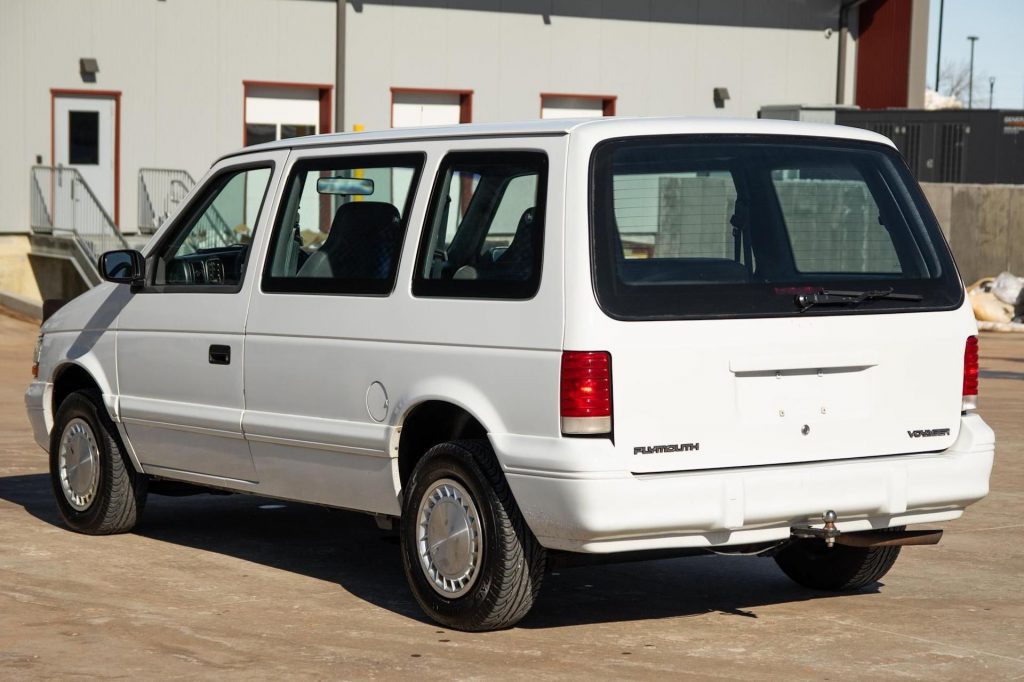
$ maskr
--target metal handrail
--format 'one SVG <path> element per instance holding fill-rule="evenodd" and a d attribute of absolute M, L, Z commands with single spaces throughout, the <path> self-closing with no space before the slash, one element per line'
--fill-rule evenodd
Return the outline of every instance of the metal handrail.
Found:
<path fill-rule="evenodd" d="M 53 228 L 53 221 L 48 207 L 36 174 L 32 172 L 30 191 L 31 191 L 30 206 L 30 226 L 33 231 L 44 232 L 52 232 Z"/>
<path fill-rule="evenodd" d="M 91 267 L 95 270 L 100 255 L 108 250 L 127 249 L 128 245 L 108 213 L 77 169 L 73 168 L 42 166 L 32 166 L 31 171 L 31 211 L 30 226 L 33 231 L 72 238 L 84 253 Z"/>
<path fill-rule="evenodd" d="M 188 171 L 177 169 L 142 168 L 139 172 L 139 230 L 145 233 L 152 233 L 174 214 L 178 205 L 188 194 L 196 183 Z M 198 220 L 197 224 L 188 237 L 187 243 L 194 249 L 214 248 L 234 244 L 237 238 L 233 229 L 214 206 L 210 206 Z"/>
<path fill-rule="evenodd" d="M 177 206 L 196 183 L 189 172 L 181 169 L 151 168 L 141 168 L 138 173 L 139 196 L 138 209 L 139 213 L 138 217 L 139 231 L 152 235 L 173 213 Z"/>
<path fill-rule="evenodd" d="M 189 246 L 196 250 L 228 246 L 237 243 L 237 235 L 215 206 L 211 205 L 197 220 L 186 241 Z"/>

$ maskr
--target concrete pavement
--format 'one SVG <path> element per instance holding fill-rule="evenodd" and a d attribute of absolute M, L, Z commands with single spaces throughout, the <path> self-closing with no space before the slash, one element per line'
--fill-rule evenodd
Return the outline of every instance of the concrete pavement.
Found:
<path fill-rule="evenodd" d="M 151 497 L 138 531 L 118 537 L 86 537 L 62 528 L 49 490 L 45 453 L 33 443 L 22 404 L 36 331 L 31 324 L 0 315 L 0 680 L 104 678 L 339 679 L 525 679 L 586 678 L 875 679 L 901 677 L 937 679 L 1024 678 L 1024 336 L 985 335 L 982 339 L 982 414 L 998 433 L 997 460 L 990 496 L 950 524 L 939 547 L 907 548 L 880 588 L 843 596 L 805 591 L 790 583 L 769 559 L 714 556 L 562 570 L 548 576 L 535 610 L 515 630 L 470 635 L 443 629 L 423 618 L 404 583 L 396 539 L 378 531 L 368 516 L 247 496 Z"/>

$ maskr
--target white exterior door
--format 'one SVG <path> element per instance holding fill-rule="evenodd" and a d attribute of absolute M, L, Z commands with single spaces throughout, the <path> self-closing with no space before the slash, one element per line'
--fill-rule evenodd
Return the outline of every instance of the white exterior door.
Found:
<path fill-rule="evenodd" d="M 548 96 L 543 96 L 541 118 L 546 119 L 575 118 L 598 118 L 604 116 L 604 100 L 596 97 Z"/>
<path fill-rule="evenodd" d="M 115 200 L 116 100 L 112 97 L 61 96 L 56 96 L 54 103 L 54 165 L 77 169 L 108 215 L 113 219 Z"/>
<path fill-rule="evenodd" d="M 246 141 L 249 145 L 302 136 L 318 134 L 320 115 L 319 90 L 315 88 L 295 87 L 249 87 L 246 93 L 245 107 Z"/>
<path fill-rule="evenodd" d="M 451 125 L 460 124 L 462 95 L 457 93 L 401 92 L 394 94 L 392 109 L 392 127 L 396 128 L 416 126 L 428 126 Z"/>

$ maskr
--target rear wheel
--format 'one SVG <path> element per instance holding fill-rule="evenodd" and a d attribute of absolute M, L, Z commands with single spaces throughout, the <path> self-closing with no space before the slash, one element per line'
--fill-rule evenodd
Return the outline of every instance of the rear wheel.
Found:
<path fill-rule="evenodd" d="M 891 569 L 900 553 L 901 546 L 867 548 L 836 545 L 830 549 L 822 540 L 802 539 L 794 541 L 778 552 L 774 557 L 778 565 L 788 577 L 802 586 L 814 589 L 833 591 L 855 590 L 877 582 Z M 904 527 L 894 527 L 888 531 L 901 531 Z"/>
<path fill-rule="evenodd" d="M 84 533 L 98 535 L 126 532 L 132 529 L 141 514 L 146 498 L 146 478 L 136 472 L 124 453 L 115 427 L 102 405 L 100 394 L 96 391 L 77 391 L 69 395 L 58 408 L 50 444 L 50 474 L 53 490 L 61 517 L 71 529 Z"/>
<path fill-rule="evenodd" d="M 466 440 L 443 443 L 430 449 L 415 468 L 406 487 L 401 524 L 402 557 L 407 579 L 419 605 L 432 619 L 455 630 L 484 631 L 510 627 L 527 614 L 536 599 L 544 572 L 545 554 L 522 517 L 487 441 Z"/>

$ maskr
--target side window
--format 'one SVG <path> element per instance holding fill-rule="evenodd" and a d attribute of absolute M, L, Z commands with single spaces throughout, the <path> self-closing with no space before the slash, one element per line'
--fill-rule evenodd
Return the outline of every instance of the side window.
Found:
<path fill-rule="evenodd" d="M 402 245 L 415 188 L 424 158 L 422 154 L 320 158 L 300 161 L 295 164 L 287 181 L 285 196 L 275 226 L 263 279 L 263 290 L 270 292 L 293 292 L 386 295 L 393 289 Z"/>
<path fill-rule="evenodd" d="M 242 281 L 250 245 L 263 203 L 272 171 L 271 167 L 260 167 L 224 173 L 214 178 L 186 215 L 181 229 L 162 245 L 156 257 L 154 280 L 155 286 L 222 286 L 228 288 L 238 287 Z"/>
<path fill-rule="evenodd" d="M 525 299 L 535 295 L 540 284 L 544 230 L 545 189 L 547 178 L 547 158 L 542 152 L 474 152 L 449 154 L 442 163 L 437 177 L 421 243 L 412 292 L 418 296 Z"/>
<path fill-rule="evenodd" d="M 613 176 L 615 216 L 624 259 L 669 258 L 714 259 L 742 259 L 738 249 L 740 234 L 735 225 L 737 212 L 737 190 L 731 173 L 723 170 L 700 170 L 691 172 L 669 172 L 653 174 L 617 174 Z"/>
<path fill-rule="evenodd" d="M 771 172 L 771 178 L 783 215 L 797 270 L 801 273 L 902 273 L 903 269 L 891 234 L 883 219 L 882 212 L 861 172 L 852 164 L 834 164 L 826 166 L 776 169 Z"/>

